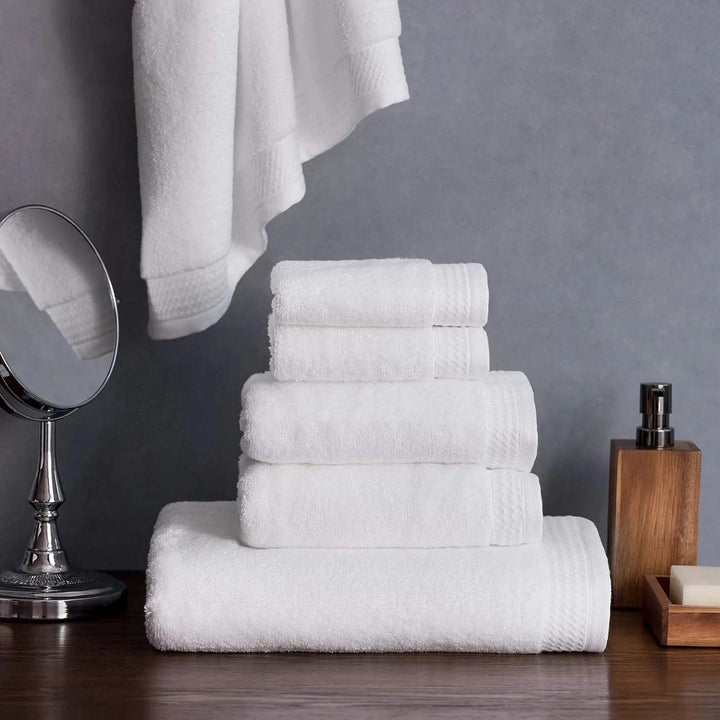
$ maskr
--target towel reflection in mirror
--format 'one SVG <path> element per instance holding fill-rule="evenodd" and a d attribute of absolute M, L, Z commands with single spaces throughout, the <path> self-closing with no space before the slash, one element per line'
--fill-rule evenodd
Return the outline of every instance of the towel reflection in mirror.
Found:
<path fill-rule="evenodd" d="M 58 216 L 48 212 L 14 213 L 3 222 L 0 234 L 0 290 L 27 293 L 39 311 L 45 311 L 79 359 L 86 360 L 97 358 L 113 351 L 115 340 L 115 323 L 113 306 L 106 298 L 107 292 L 105 279 L 98 269 L 96 257 L 88 247 L 77 242 L 77 228 Z"/>

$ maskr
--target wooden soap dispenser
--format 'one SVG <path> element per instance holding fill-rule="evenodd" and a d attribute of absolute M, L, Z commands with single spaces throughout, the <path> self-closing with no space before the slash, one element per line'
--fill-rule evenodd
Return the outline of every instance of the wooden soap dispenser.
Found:
<path fill-rule="evenodd" d="M 637 429 L 636 440 L 611 439 L 610 462 L 610 488 L 608 534 L 608 550 L 612 583 L 612 606 L 633 608 L 642 606 L 643 580 L 645 574 L 669 575 L 671 565 L 696 565 L 700 487 L 701 451 L 693 442 L 674 440 L 674 431 L 670 424 L 672 405 L 672 385 L 668 383 L 642 383 L 640 390 L 640 408 L 642 423 Z"/>

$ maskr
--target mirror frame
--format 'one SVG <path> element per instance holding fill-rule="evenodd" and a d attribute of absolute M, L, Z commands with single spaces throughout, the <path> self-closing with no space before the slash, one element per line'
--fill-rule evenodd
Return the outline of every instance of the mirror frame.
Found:
<path fill-rule="evenodd" d="M 70 407 L 51 405 L 23 385 L 10 366 L 0 347 L 0 406 L 11 414 L 35 421 L 54 420 L 64 417 L 89 403 L 103 390 L 113 371 L 117 358 L 119 342 L 119 319 L 117 306 L 118 302 L 106 267 L 98 251 L 83 230 L 69 217 L 56 209 L 40 204 L 27 204 L 16 208 L 6 213 L 0 213 L 0 234 L 3 225 L 12 215 L 24 210 L 40 210 L 52 213 L 70 224 L 85 241 L 95 256 L 105 279 L 114 316 L 116 329 L 114 346 L 111 361 L 104 380 L 94 393 L 78 405 Z"/>

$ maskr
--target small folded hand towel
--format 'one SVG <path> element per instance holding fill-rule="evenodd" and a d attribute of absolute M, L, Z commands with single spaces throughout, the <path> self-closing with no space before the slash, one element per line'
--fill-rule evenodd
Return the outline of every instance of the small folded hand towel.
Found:
<path fill-rule="evenodd" d="M 533 392 L 527 377 L 521 372 L 490 372 L 483 380 L 434 380 L 418 382 L 356 383 L 285 383 L 274 381 L 270 373 L 252 375 L 243 387 L 240 426 L 243 433 L 241 447 L 244 454 L 255 460 L 272 463 L 309 463 L 330 464 L 431 462 L 442 463 L 475 463 L 486 467 L 530 471 L 536 456 L 538 440 Z"/>
<path fill-rule="evenodd" d="M 271 275 L 271 289 L 273 293 L 273 310 L 278 324 L 328 326 L 377 327 L 485 326 L 488 314 L 488 287 L 486 271 L 482 265 L 474 263 L 448 264 L 434 264 L 427 260 L 403 258 L 341 261 L 281 261 L 273 269 Z"/>
<path fill-rule="evenodd" d="M 151 644 L 160 650 L 234 652 L 315 651 L 344 652 L 411 651 L 458 651 L 535 653 L 543 651 L 602 651 L 606 646 L 610 609 L 610 584 L 607 560 L 597 531 L 590 521 L 575 517 L 545 518 L 542 542 L 514 547 L 445 549 L 250 549 L 238 544 L 236 502 L 173 503 L 161 511 L 150 546 L 147 575 L 146 630 Z"/>
<path fill-rule="evenodd" d="M 241 457 L 238 487 L 239 538 L 244 545 L 260 548 L 300 547 L 338 548 L 465 547 L 495 545 L 516 545 L 541 541 L 542 535 L 542 506 L 539 479 L 533 474 L 507 470 L 489 470 L 477 465 L 408 464 L 404 465 L 276 465 L 257 462 Z"/>
<path fill-rule="evenodd" d="M 397 381 L 424 380 L 436 378 L 475 379 L 484 377 L 489 372 L 489 354 L 487 334 L 482 327 L 387 328 L 383 327 L 319 327 L 286 325 L 278 324 L 272 314 L 269 321 L 270 348 L 271 352 L 270 369 L 274 378 L 280 381 Z"/>

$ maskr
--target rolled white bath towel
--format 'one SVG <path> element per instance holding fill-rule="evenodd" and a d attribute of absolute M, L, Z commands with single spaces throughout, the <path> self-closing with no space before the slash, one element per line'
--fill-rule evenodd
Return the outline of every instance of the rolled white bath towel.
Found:
<path fill-rule="evenodd" d="M 308 463 L 331 464 L 432 462 L 441 463 L 476 463 L 486 467 L 530 471 L 536 456 L 538 440 L 533 392 L 527 377 L 521 372 L 491 372 L 482 380 L 435 380 L 419 382 L 359 383 L 285 383 L 274 381 L 269 373 L 252 375 L 243 387 L 240 425 L 243 435 L 241 442 L 243 453 L 255 460 L 272 463 Z"/>
<path fill-rule="evenodd" d="M 581 517 L 545 518 L 543 542 L 508 548 L 418 549 L 299 549 L 257 550 L 244 547 L 237 542 L 237 514 L 235 502 L 172 503 L 160 513 L 150 546 L 147 576 L 146 629 L 149 641 L 161 650 L 234 652 L 311 651 L 352 652 L 375 651 L 462 651 L 535 653 L 543 651 L 602 651 L 606 646 L 610 607 L 610 582 L 606 556 L 594 525 Z"/>
<path fill-rule="evenodd" d="M 240 462 L 240 475 L 238 486 L 239 538 L 243 544 L 257 548 L 291 547 L 401 548 L 462 547 L 497 545 L 514 545 L 537 542 L 542 538 L 542 505 L 539 481 L 536 475 L 509 470 L 489 470 L 477 465 L 462 464 L 352 465 L 277 465 L 255 462 L 242 456 Z"/>
<path fill-rule="evenodd" d="M 270 315 L 269 332 L 271 356 L 270 369 L 275 379 L 281 381 L 394 381 L 423 380 L 436 378 L 475 379 L 484 377 L 489 372 L 489 354 L 487 334 L 482 327 L 385 328 L 375 327 L 322 327 L 281 325 Z"/>
<path fill-rule="evenodd" d="M 486 271 L 482 265 L 473 263 L 447 264 L 432 264 L 429 260 L 402 258 L 340 261 L 283 261 L 274 266 L 271 275 L 271 289 L 273 293 L 273 309 L 278 323 L 292 325 L 398 327 L 464 326 L 485 326 L 488 315 L 488 287 Z"/>

